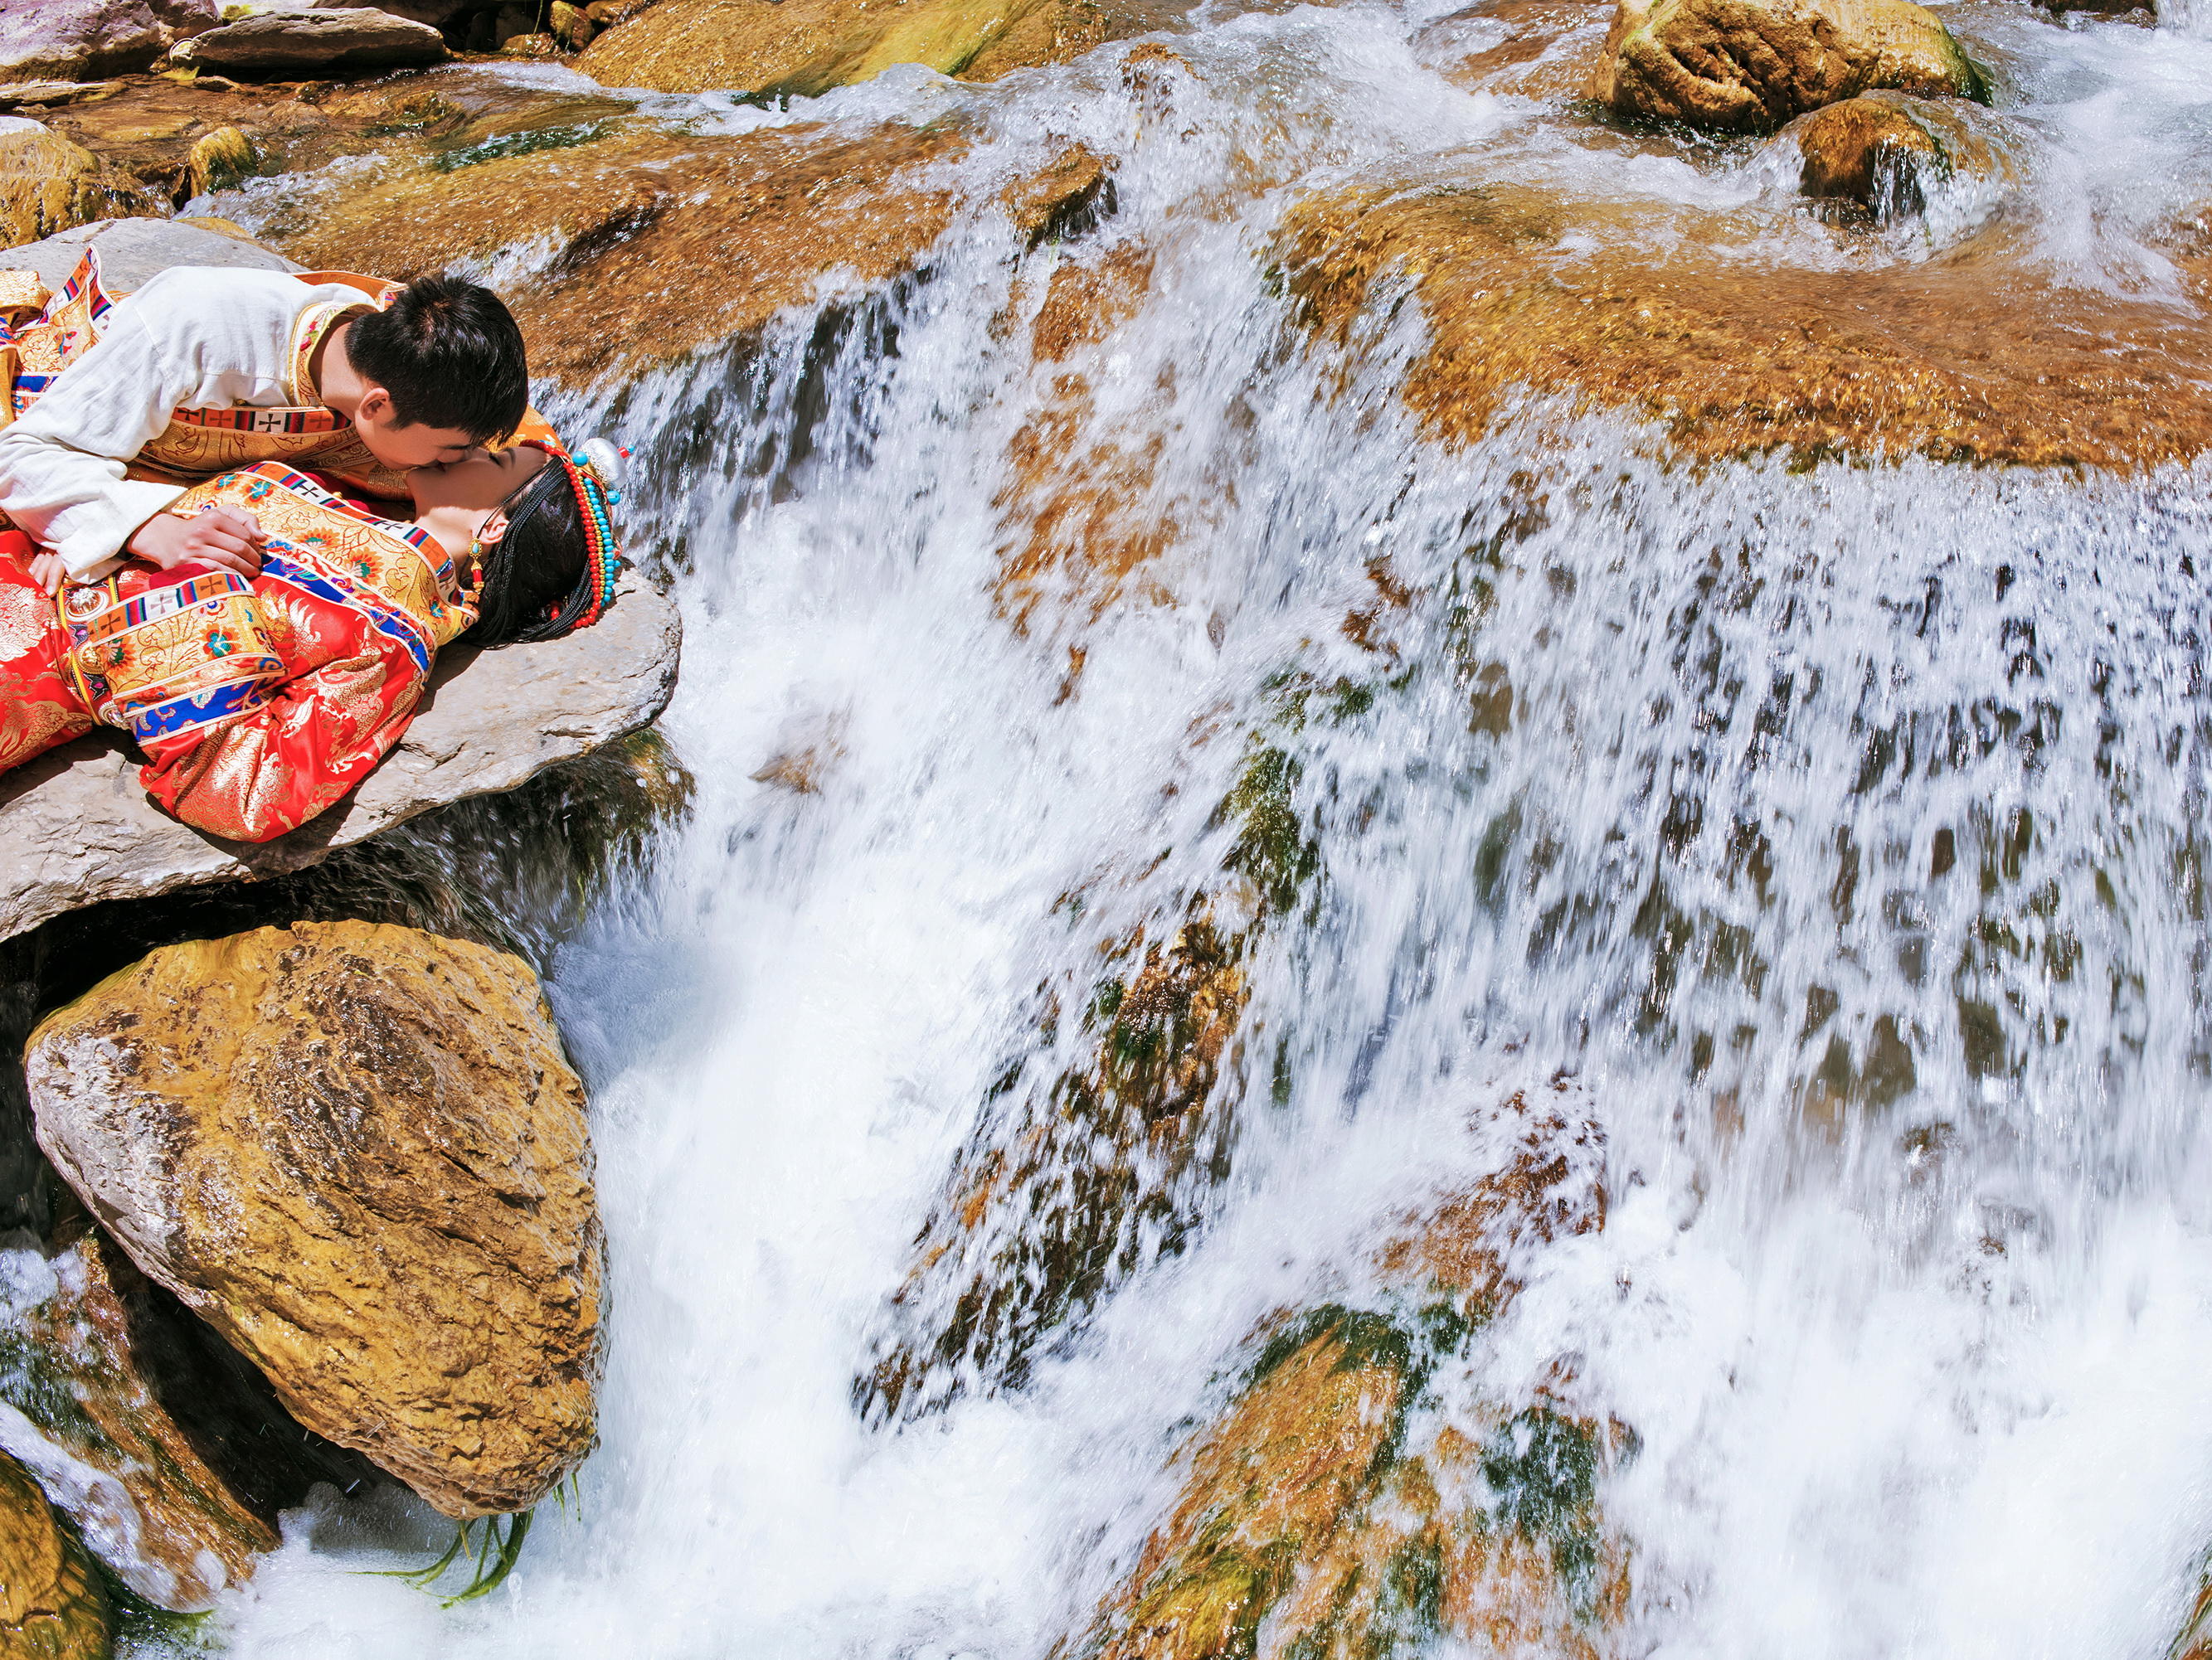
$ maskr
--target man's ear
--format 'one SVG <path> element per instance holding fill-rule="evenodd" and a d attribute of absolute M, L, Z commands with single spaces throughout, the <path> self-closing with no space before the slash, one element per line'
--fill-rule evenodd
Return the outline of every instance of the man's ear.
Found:
<path fill-rule="evenodd" d="M 356 422 L 388 422 L 392 408 L 392 399 L 387 390 L 379 385 L 370 385 L 356 407 Z"/>

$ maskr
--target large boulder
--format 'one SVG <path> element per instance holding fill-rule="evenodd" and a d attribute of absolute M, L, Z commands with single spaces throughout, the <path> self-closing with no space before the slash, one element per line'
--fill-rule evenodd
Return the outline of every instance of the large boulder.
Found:
<path fill-rule="evenodd" d="M 313 1439 L 283 1413 L 259 1374 L 137 1271 L 115 1245 L 75 1215 L 58 1234 L 51 1257 L 26 1251 L 12 1257 L 0 1313 L 15 1341 L 0 1353 L 0 1401 L 15 1412 L 0 1415 L 0 1446 L 33 1468 L 94 1553 L 137 1595 L 157 1607 L 185 1613 L 210 1608 L 219 1592 L 249 1578 L 259 1554 L 276 1547 L 280 1512 L 303 1502 L 317 1481 L 349 1487 L 374 1473 L 358 1458 Z"/>
<path fill-rule="evenodd" d="M 597 624 L 558 641 L 486 651 L 455 646 L 441 653 L 426 699 L 398 747 L 349 797 L 298 831 L 259 845 L 220 841 L 180 824 L 155 808 L 137 782 L 138 757 L 117 733 L 97 732 L 0 776 L 0 842 L 9 852 L 0 866 L 0 939 L 84 905 L 296 870 L 440 805 L 513 789 L 551 766 L 587 754 L 649 724 L 666 705 L 676 682 L 681 627 L 675 607 L 635 572 L 623 577 L 616 604 Z"/>
<path fill-rule="evenodd" d="M 594 1443 L 602 1254 L 582 1093 L 529 966 L 508 954 L 387 924 L 304 924 L 161 948 L 42 1022 L 26 1050 L 27 1076 L 40 1148 L 134 1262 L 261 1368 L 301 1424 L 374 1460 L 448 1515 L 465 1518 L 527 1509 L 576 1466 Z"/>
<path fill-rule="evenodd" d="M 221 25 L 191 39 L 175 55 L 202 70 L 256 74 L 348 71 L 416 66 L 441 62 L 450 54 L 438 28 L 372 7 L 356 6 L 337 9 L 271 12 Z"/>
<path fill-rule="evenodd" d="M 112 1622 L 110 1609 L 82 1548 L 61 1528 L 35 1482 L 19 1463 L 0 1455 L 0 1654 L 19 1660 L 103 1660 L 112 1651 Z"/>
<path fill-rule="evenodd" d="M 0 117 L 0 235 L 9 245 L 23 244 L 94 221 L 163 210 L 136 182 L 111 172 L 92 153 L 27 117 Z"/>
<path fill-rule="evenodd" d="M 0 81 L 85 80 L 145 70 L 177 43 L 214 27 L 219 19 L 216 0 L 30 0 L 0 7 Z"/>
<path fill-rule="evenodd" d="M 734 88 L 763 96 L 816 96 L 834 88 L 866 80 L 896 64 L 915 63 L 963 79 L 989 82 L 1023 67 L 1066 62 L 1099 45 L 1155 26 L 1134 4 L 1080 0 L 662 0 L 659 4 L 594 39 L 576 62 L 578 69 L 608 85 L 676 92 Z"/>
<path fill-rule="evenodd" d="M 1620 112 L 1728 130 L 1765 131 L 1800 114 L 1873 88 L 1983 99 L 1988 94 L 1984 77 L 1934 13 L 1907 0 L 1622 0 L 1588 89 L 1590 96 Z"/>

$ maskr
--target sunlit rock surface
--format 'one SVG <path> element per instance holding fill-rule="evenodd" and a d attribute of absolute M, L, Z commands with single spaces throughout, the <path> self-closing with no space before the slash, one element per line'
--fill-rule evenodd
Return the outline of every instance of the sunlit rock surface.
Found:
<path fill-rule="evenodd" d="M 31 1475 L 15 1461 L 0 1454 L 0 1652 L 13 1660 L 102 1660 L 111 1651 L 112 1629 L 109 1607 L 81 1547 L 64 1532 Z"/>
<path fill-rule="evenodd" d="M 964 151 L 967 142 L 949 129 L 889 125 L 859 139 L 830 128 L 798 127 L 726 137 L 637 130 L 559 151 L 556 166 L 536 153 L 406 179 L 337 203 L 298 234 L 277 239 L 280 250 L 307 264 L 362 265 L 399 279 L 520 244 L 544 249 L 540 271 L 507 288 L 537 373 L 578 385 L 613 371 L 672 359 L 760 325 L 781 307 L 811 298 L 822 276 L 844 267 L 866 283 L 883 283 L 909 269 L 949 222 L 951 197 L 902 176 Z M 714 272 L 714 281 L 670 282 L 678 270 Z"/>
<path fill-rule="evenodd" d="M 20 117 L 0 117 L 0 235 L 11 244 L 25 243 L 91 221 L 149 210 L 154 204 L 130 179 L 106 167 L 92 153 L 36 121 Z"/>
<path fill-rule="evenodd" d="M 263 1370 L 301 1424 L 367 1456 L 451 1516 L 528 1509 L 592 1446 L 603 1266 L 583 1095 L 529 966 L 504 953 L 385 924 L 305 923 L 162 948 L 41 1023 L 26 1051 L 27 1077 L 41 1148 L 132 1259 Z"/>
<path fill-rule="evenodd" d="M 1482 182 L 1462 177 L 1324 192 L 1297 205 L 1285 219 L 1283 269 L 1310 324 L 1326 339 L 1364 338 L 1412 296 L 1431 324 L 1434 338 L 1403 383 L 1403 396 L 1432 433 L 1460 445 L 1476 441 L 1516 391 L 1560 395 L 1582 408 L 1622 409 L 1660 421 L 1674 451 L 1714 457 L 1782 450 L 1811 459 L 1831 454 L 2135 468 L 2201 455 L 2212 443 L 2212 406 L 2201 393 L 2212 372 L 2212 330 L 2201 315 L 2154 300 L 2058 285 L 1996 227 L 1926 260 L 1824 269 L 1760 257 L 1758 219 L 1637 197 L 1599 198 L 1516 181 Z"/>
<path fill-rule="evenodd" d="M 1604 1224 L 1598 1131 L 1573 1115 L 1574 1093 L 1553 1087 L 1516 1094 L 1498 1112 L 1511 1150 L 1492 1176 L 1405 1219 L 1377 1261 L 1381 1294 L 1370 1304 L 1331 1304 L 1276 1323 L 1224 1411 L 1178 1453 L 1179 1495 L 1077 1651 L 1106 1660 L 1217 1660 L 1387 1653 L 1452 1639 L 1491 1651 L 1593 1660 L 1626 1609 L 1627 1552 L 1599 1506 L 1601 1477 L 1631 1449 L 1626 1431 L 1578 1413 L 1552 1389 L 1522 1403 L 1421 1396 L 1440 1365 L 1462 1354 L 1503 1312 L 1536 1252 Z"/>
<path fill-rule="evenodd" d="M 252 74 L 360 71 L 438 63 L 449 54 L 438 29 L 369 6 L 339 9 L 271 12 L 224 23 L 192 39 L 175 53 L 198 69 Z"/>
<path fill-rule="evenodd" d="M 219 17 L 216 0 L 33 0 L 18 2 L 0 13 L 0 81 L 27 81 L 46 77 L 78 81 L 149 68 L 178 41 L 214 27 Z"/>
<path fill-rule="evenodd" d="M 23 1259 L 5 1287 L 9 1330 L 0 1340 L 0 1401 L 20 1416 L 0 1414 L 0 1445 L 34 1468 L 90 1547 L 133 1592 L 155 1606 L 180 1612 L 207 1609 L 221 1590 L 249 1578 L 258 1554 L 276 1547 L 280 1511 L 302 1502 L 318 1481 L 349 1487 L 370 1473 L 350 1456 L 311 1438 L 281 1410 L 259 1375 L 142 1275 L 114 1245 L 76 1216 L 51 1255 L 33 1265 Z"/>
<path fill-rule="evenodd" d="M 59 912 L 103 900 L 145 897 L 193 885 L 295 870 L 440 804 L 513 788 L 547 766 L 586 754 L 650 724 L 667 704 L 677 675 L 681 627 L 674 607 L 635 574 L 624 578 L 617 604 L 596 624 L 559 641 L 482 651 L 460 646 L 441 652 L 422 705 L 400 745 L 349 796 L 298 831 L 262 845 L 223 842 L 184 826 L 157 809 L 137 783 L 138 759 L 119 734 L 98 732 L 0 776 L 0 839 L 12 852 L 0 875 L 0 938 L 22 931 Z"/>
<path fill-rule="evenodd" d="M 245 238 L 185 221 L 146 218 L 95 221 L 28 245 L 0 251 L 0 270 L 34 270 L 49 288 L 57 288 L 72 275 L 88 247 L 97 249 L 105 281 L 119 292 L 136 288 L 161 270 L 179 264 L 264 270 L 296 270 L 303 269 Z"/>
<path fill-rule="evenodd" d="M 577 68 L 610 86 L 633 86 L 673 93 L 731 88 L 764 96 L 817 96 L 834 88 L 869 79 L 896 64 L 915 63 L 963 79 L 990 82 L 1022 67 L 1066 62 L 1097 45 L 1158 26 L 1142 0 L 894 0 L 888 5 L 860 0 L 664 0 L 649 11 L 596 39 L 578 60 Z"/>
<path fill-rule="evenodd" d="M 1929 95 L 1986 96 L 1984 79 L 1936 14 L 1907 0 L 1622 0 L 1601 61 L 1589 83 L 1589 95 L 1624 113 L 1677 120 L 1714 128 L 1759 130 L 1778 125 L 1805 112 L 1879 87 Z"/>

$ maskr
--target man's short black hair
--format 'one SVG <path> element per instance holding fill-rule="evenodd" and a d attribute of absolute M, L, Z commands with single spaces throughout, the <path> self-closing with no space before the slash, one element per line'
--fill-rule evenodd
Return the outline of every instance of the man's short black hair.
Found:
<path fill-rule="evenodd" d="M 488 288 L 443 272 L 421 277 L 405 287 L 385 309 L 355 319 L 343 342 L 346 356 L 357 374 L 390 392 L 398 423 L 462 431 L 476 444 L 503 437 L 518 428 L 527 408 L 528 391 L 525 347 L 520 330 L 503 302 Z"/>

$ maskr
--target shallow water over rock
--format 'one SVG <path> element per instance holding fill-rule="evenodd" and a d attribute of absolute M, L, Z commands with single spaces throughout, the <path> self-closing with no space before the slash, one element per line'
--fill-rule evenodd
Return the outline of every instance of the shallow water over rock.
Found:
<path fill-rule="evenodd" d="M 1577 100 L 1603 9 L 1523 5 L 1248 12 L 979 88 L 910 68 L 781 112 L 707 95 L 636 101 L 641 128 L 534 157 L 554 191 L 661 170 L 653 228 L 586 247 L 598 292 L 491 214 L 503 173 L 478 171 L 483 230 L 437 218 L 427 161 L 248 187 L 215 206 L 391 227 L 513 282 L 562 373 L 556 420 L 606 424 L 637 452 L 632 538 L 674 577 L 690 622 L 684 680 L 661 730 L 698 783 L 688 815 L 552 957 L 551 997 L 592 1090 L 611 1275 L 601 1448 L 495 1596 L 453 1610 L 358 1569 L 407 1565 L 417 1522 L 381 1506 L 317 1507 L 216 1618 L 237 1655 L 1076 1657 L 1121 1643 L 1152 1594 L 1306 1565 L 1344 1597 L 1262 1626 L 1223 1614 L 1212 1650 L 1355 1628 L 1406 1654 L 1486 1629 L 1607 1656 L 2125 1657 L 2162 1651 L 2190 1616 L 2212 1526 L 2212 1255 L 2203 1205 L 2205 702 L 2206 212 L 2212 47 L 2195 34 L 1975 3 L 1942 14 L 1994 82 L 2010 168 L 1929 188 L 1918 211 L 1852 221 L 1807 198 L 1788 148 L 1604 120 Z M 1594 1138 L 1605 1223 L 1512 1233 L 1486 1317 L 1424 1326 L 1393 1245 L 1408 1218 L 1512 1167 L 1500 1110 L 1565 1077 Z M 800 175 L 719 159 L 760 140 L 915 152 L 893 184 L 840 162 L 809 240 Z M 1267 1463 L 1310 1409 L 1347 1471 L 1323 1515 L 1269 1499 Z M 1111 178 L 1038 240 L 1006 196 L 1081 145 Z M 1467 1566 L 1457 1605 L 1388 1575 L 1412 1546 Z M 1260 1472 L 1207 1547 L 1204 1486 L 1231 1465 Z M 1329 1332 L 1418 1335 L 1421 1377 Z M 1306 1354 L 1270 1396 L 1257 1359 L 1286 1330 Z M 1407 1426 L 1390 1459 L 1362 1439 L 1377 1415 Z"/>

